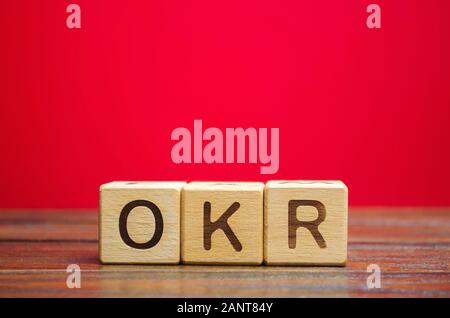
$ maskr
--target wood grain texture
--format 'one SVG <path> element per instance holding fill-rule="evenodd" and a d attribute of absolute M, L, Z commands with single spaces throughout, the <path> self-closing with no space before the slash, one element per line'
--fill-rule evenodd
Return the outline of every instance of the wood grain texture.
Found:
<path fill-rule="evenodd" d="M 450 208 L 349 208 L 349 223 L 348 261 L 346 267 L 219 266 L 159 265 L 102 265 L 98 258 L 98 211 L 60 210 L 0 210 L 0 297 L 450 297 Z M 81 289 L 67 289 L 66 284 L 66 266 L 74 263 L 81 267 Z M 366 284 L 367 274 L 366 269 L 369 264 L 378 264 L 381 269 L 382 285 L 380 289 L 368 289 Z"/>
<path fill-rule="evenodd" d="M 347 256 L 348 190 L 344 183 L 337 181 L 270 181 L 265 185 L 264 204 L 264 259 L 266 264 L 273 265 L 334 265 L 341 266 L 346 264 Z"/>
<path fill-rule="evenodd" d="M 238 264 L 257 265 L 262 263 L 263 257 L 263 191 L 264 187 L 263 183 L 238 182 L 234 183 L 206 182 L 193 182 L 184 186 L 182 194 L 182 227 L 181 238 L 182 262 L 186 264 Z"/>
<path fill-rule="evenodd" d="M 112 182 L 101 186 L 100 191 L 99 256 L 102 263 L 124 264 L 177 264 L 180 260 L 180 201 L 181 189 L 185 183 L 181 182 Z"/>

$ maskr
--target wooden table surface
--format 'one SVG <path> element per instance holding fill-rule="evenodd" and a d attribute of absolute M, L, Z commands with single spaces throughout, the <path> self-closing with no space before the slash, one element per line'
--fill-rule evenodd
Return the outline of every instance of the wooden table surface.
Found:
<path fill-rule="evenodd" d="M 450 297 L 450 209 L 406 208 L 399 209 L 372 208 L 368 209 L 350 209 L 349 226 L 348 264 L 346 268 L 330 267 L 276 267 L 260 266 L 256 267 L 216 266 L 163 266 L 101 265 L 98 260 L 97 223 L 97 213 L 93 211 L 0 211 L 0 297 L 203 297 L 398 297 Z M 67 274 L 66 269 L 69 264 L 78 264 L 81 269 L 81 289 L 69 289 L 66 285 Z M 382 285 L 380 289 L 368 289 L 366 283 L 368 275 L 366 269 L 369 264 L 378 264 L 381 269 L 381 279 Z"/>

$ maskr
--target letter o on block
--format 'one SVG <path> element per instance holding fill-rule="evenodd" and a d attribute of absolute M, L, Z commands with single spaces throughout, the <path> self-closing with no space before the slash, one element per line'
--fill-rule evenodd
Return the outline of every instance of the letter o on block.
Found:
<path fill-rule="evenodd" d="M 144 200 L 136 200 L 127 204 L 122 210 L 119 221 L 119 229 L 122 240 L 129 246 L 133 248 L 140 249 L 147 249 L 151 248 L 157 244 L 160 240 L 163 232 L 164 223 L 160 209 L 152 202 Z M 151 239 L 144 243 L 138 243 L 133 240 L 129 235 L 127 225 L 128 221 L 128 217 L 131 211 L 135 208 L 141 206 L 147 207 L 152 213 L 155 219 L 155 230 L 153 235 Z"/>
<path fill-rule="evenodd" d="M 100 211 L 99 234 L 99 255 L 102 263 L 117 264 L 177 264 L 180 260 L 180 212 L 181 190 L 186 182 L 111 182 L 100 187 Z"/>

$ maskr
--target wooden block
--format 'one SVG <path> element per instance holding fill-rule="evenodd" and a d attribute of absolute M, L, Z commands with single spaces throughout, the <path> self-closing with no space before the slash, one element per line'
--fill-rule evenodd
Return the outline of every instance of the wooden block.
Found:
<path fill-rule="evenodd" d="M 347 229 L 348 207 L 348 190 L 344 183 L 337 181 L 270 181 L 266 184 L 264 198 L 264 259 L 266 264 L 271 265 L 329 265 L 344 266 L 347 258 Z"/>
<path fill-rule="evenodd" d="M 104 263 L 151 264 L 175 264 L 180 262 L 180 210 L 181 190 L 186 182 L 113 182 L 100 186 L 100 193 L 99 250 L 100 260 Z"/>
<path fill-rule="evenodd" d="M 263 260 L 263 193 L 264 187 L 263 183 L 237 182 L 193 182 L 184 187 L 182 193 L 182 242 L 181 246 L 182 262 L 189 264 L 236 264 L 259 265 Z"/>

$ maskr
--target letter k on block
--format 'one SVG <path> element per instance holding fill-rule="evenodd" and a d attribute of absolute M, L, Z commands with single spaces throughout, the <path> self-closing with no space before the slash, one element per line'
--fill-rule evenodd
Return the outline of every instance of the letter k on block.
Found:
<path fill-rule="evenodd" d="M 263 260 L 263 198 L 264 184 L 256 182 L 193 182 L 186 185 L 182 191 L 181 214 L 181 252 L 182 262 L 189 264 L 237 264 L 260 265 Z"/>
<path fill-rule="evenodd" d="M 207 251 L 211 249 L 211 239 L 212 235 L 216 230 L 221 229 L 228 238 L 236 251 L 242 251 L 242 245 L 239 240 L 234 233 L 227 222 L 229 217 L 236 212 L 240 205 L 238 202 L 234 202 L 217 221 L 211 222 L 211 202 L 204 202 L 204 247 Z"/>

